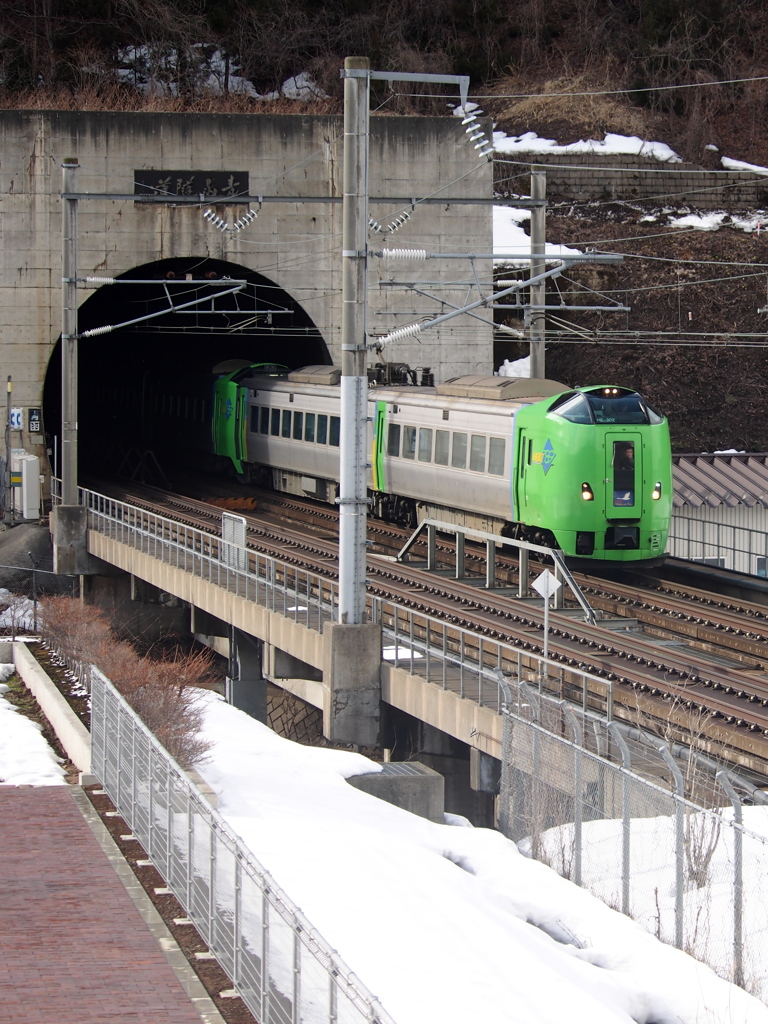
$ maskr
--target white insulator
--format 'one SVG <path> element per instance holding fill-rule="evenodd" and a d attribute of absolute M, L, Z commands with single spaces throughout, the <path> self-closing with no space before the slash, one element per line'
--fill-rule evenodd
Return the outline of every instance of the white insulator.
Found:
<path fill-rule="evenodd" d="M 462 120 L 461 124 L 464 125 L 471 124 L 477 120 L 477 116 L 473 113 L 468 115 Z"/>
<path fill-rule="evenodd" d="M 426 250 L 422 249 L 384 249 L 383 254 L 384 258 L 391 261 L 409 261 L 413 262 L 426 260 L 427 256 Z"/>
<path fill-rule="evenodd" d="M 525 339 L 530 336 L 525 332 L 508 326 L 508 325 L 499 324 L 494 326 L 494 329 L 502 333 L 513 336 L 520 339 Z"/>
<path fill-rule="evenodd" d="M 422 326 L 419 324 L 412 324 L 392 331 L 376 343 L 381 346 L 406 339 L 417 335 L 422 332 Z"/>
<path fill-rule="evenodd" d="M 493 146 L 489 145 L 487 149 L 482 150 L 479 154 L 479 156 L 488 158 L 492 157 L 493 153 L 495 152 L 495 148 Z"/>
<path fill-rule="evenodd" d="M 82 332 L 82 337 L 92 337 L 101 335 L 112 332 L 115 328 L 112 326 L 104 326 Z"/>
<path fill-rule="evenodd" d="M 95 276 L 93 277 L 86 277 L 86 283 L 96 284 L 103 285 L 116 284 L 116 279 L 109 277 L 101 277 Z"/>
<path fill-rule="evenodd" d="M 409 220 L 411 216 L 411 211 L 405 210 L 394 219 L 387 227 L 387 231 L 394 233 Z"/>

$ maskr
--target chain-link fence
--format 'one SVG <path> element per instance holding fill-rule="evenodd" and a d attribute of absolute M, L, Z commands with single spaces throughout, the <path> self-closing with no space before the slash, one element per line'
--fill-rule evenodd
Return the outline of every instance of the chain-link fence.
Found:
<path fill-rule="evenodd" d="M 0 633 L 7 633 L 15 637 L 17 633 L 38 632 L 38 602 L 43 596 L 54 595 L 76 596 L 79 592 L 79 577 L 57 574 L 53 572 L 35 567 L 5 566 L 0 564 Z"/>
<path fill-rule="evenodd" d="M 141 844 L 260 1024 L 395 1024 L 389 1016 L 213 809 L 192 781 L 163 748 L 102 673 L 94 668 L 91 673 L 91 703 L 92 770 Z"/>
<path fill-rule="evenodd" d="M 500 804 L 500 828 L 525 853 L 548 864 L 564 876 L 585 887 L 609 905 L 631 916 L 652 933 L 701 960 L 768 1003 L 768 931 L 764 910 L 768 896 L 768 839 L 756 830 L 768 831 L 768 806 L 751 806 L 765 796 L 697 756 L 644 735 L 638 730 L 583 713 L 509 678 L 505 681 L 504 742 Z M 698 804 L 688 797 L 697 792 Z"/>

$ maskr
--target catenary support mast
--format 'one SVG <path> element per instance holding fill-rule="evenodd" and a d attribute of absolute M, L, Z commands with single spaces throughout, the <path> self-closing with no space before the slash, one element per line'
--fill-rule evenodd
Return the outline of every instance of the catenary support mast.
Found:
<path fill-rule="evenodd" d="M 75 506 L 78 500 L 78 424 L 78 378 L 77 291 L 77 200 L 62 196 L 62 247 L 62 325 L 61 348 L 62 372 L 62 449 L 61 470 L 62 482 L 61 503 L 66 506 Z M 77 158 L 69 157 L 62 161 L 62 193 L 67 194 L 75 193 L 76 173 L 79 166 Z"/>
<path fill-rule="evenodd" d="M 344 108 L 342 338 L 340 473 L 339 622 L 359 625 L 365 618 L 366 533 L 367 502 L 366 479 L 367 397 L 366 350 L 367 256 L 370 62 L 366 57 L 350 57 L 345 59 Z"/>

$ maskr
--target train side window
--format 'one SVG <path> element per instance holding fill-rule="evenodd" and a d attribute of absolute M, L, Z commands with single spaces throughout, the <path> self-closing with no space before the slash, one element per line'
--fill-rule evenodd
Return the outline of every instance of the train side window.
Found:
<path fill-rule="evenodd" d="M 427 463 L 432 461 L 432 440 L 433 430 L 430 428 L 419 428 L 419 436 L 418 461 Z"/>
<path fill-rule="evenodd" d="M 488 470 L 489 474 L 493 475 L 504 476 L 505 448 L 505 438 L 491 437 L 489 440 L 489 451 Z"/>
<path fill-rule="evenodd" d="M 528 439 L 527 463 L 528 465 L 532 465 L 532 452 L 533 444 L 532 439 Z"/>
<path fill-rule="evenodd" d="M 265 434 L 269 434 L 270 410 L 268 407 L 260 407 L 260 433 Z"/>
<path fill-rule="evenodd" d="M 257 433 L 259 424 L 259 407 L 253 405 L 250 410 L 250 432 Z"/>
<path fill-rule="evenodd" d="M 282 425 L 281 436 L 288 439 L 291 435 L 291 410 L 282 410 Z"/>
<path fill-rule="evenodd" d="M 415 459 L 416 445 L 416 428 L 413 426 L 403 426 L 403 434 L 402 457 L 411 460 Z"/>
<path fill-rule="evenodd" d="M 280 430 L 280 409 L 271 409 L 271 422 L 270 433 L 274 436 L 279 436 Z"/>
<path fill-rule="evenodd" d="M 340 417 L 336 416 L 331 416 L 330 421 L 330 430 L 329 445 L 338 447 L 340 440 Z"/>
<path fill-rule="evenodd" d="M 328 417 L 324 414 L 319 414 L 317 420 L 317 443 L 322 444 L 327 444 L 328 424 Z"/>
<path fill-rule="evenodd" d="M 305 417 L 304 436 L 304 440 L 308 442 L 314 442 L 315 438 L 315 413 L 306 413 Z"/>
<path fill-rule="evenodd" d="M 388 424 L 387 447 L 387 455 L 393 457 L 399 456 L 400 452 L 400 448 L 401 428 L 399 424 L 393 423 Z"/>
<path fill-rule="evenodd" d="M 304 414 L 300 411 L 295 411 L 293 418 L 293 438 L 297 440 L 302 440 L 303 434 L 303 424 Z"/>
<path fill-rule="evenodd" d="M 453 468 L 462 469 L 466 468 L 467 446 L 467 433 L 456 432 L 453 434 L 452 455 L 451 464 Z"/>
<path fill-rule="evenodd" d="M 482 435 L 476 435 L 472 434 L 470 442 L 470 470 L 477 472 L 485 472 L 486 447 L 486 437 Z"/>
<path fill-rule="evenodd" d="M 435 430 L 435 450 L 434 459 L 436 464 L 446 466 L 449 464 L 450 437 L 450 432 L 445 430 Z"/>

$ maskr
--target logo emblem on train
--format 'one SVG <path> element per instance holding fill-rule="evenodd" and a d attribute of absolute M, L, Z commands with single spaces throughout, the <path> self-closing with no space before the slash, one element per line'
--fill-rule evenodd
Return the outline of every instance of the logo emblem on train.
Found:
<path fill-rule="evenodd" d="M 552 465 L 556 456 L 556 452 L 549 438 L 545 443 L 543 451 L 533 453 L 532 460 L 534 464 L 541 464 L 545 475 L 547 474 Z"/>

